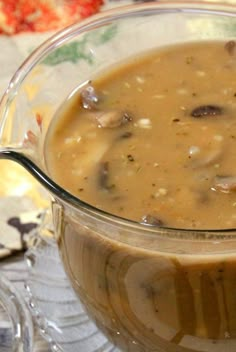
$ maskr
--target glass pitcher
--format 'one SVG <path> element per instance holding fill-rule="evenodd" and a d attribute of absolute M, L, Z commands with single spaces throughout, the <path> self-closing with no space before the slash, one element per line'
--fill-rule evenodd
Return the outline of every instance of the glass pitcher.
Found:
<path fill-rule="evenodd" d="M 0 158 L 13 160 L 20 164 L 34 176 L 51 195 L 55 235 L 63 262 L 74 289 L 92 318 L 109 339 L 123 351 L 138 352 L 223 352 L 234 352 L 236 348 L 236 235 L 235 229 L 222 231 L 192 231 L 163 228 L 152 228 L 108 214 L 80 200 L 61 187 L 50 177 L 45 164 L 46 150 L 44 146 L 45 137 L 51 120 L 65 99 L 80 85 L 115 64 L 142 51 L 166 45 L 197 40 L 230 40 L 236 38 L 236 12 L 234 6 L 201 2 L 160 2 L 123 7 L 109 11 L 67 28 L 55 35 L 32 53 L 15 74 L 0 104 Z"/>

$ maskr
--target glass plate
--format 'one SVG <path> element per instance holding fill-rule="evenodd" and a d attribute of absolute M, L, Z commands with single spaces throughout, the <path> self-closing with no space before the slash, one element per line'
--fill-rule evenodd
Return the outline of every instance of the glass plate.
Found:
<path fill-rule="evenodd" d="M 75 294 L 65 273 L 59 255 L 56 243 L 52 235 L 53 234 L 50 216 L 47 214 L 37 236 L 35 236 L 33 247 L 26 254 L 26 258 L 29 270 L 29 274 L 26 286 L 31 310 L 40 329 L 42 335 L 50 344 L 53 351 L 73 352 L 77 351 L 82 352 L 121 352 L 116 347 L 112 345 L 102 333 L 97 328 L 85 312 L 78 298 Z"/>
<path fill-rule="evenodd" d="M 23 299 L 20 294 L 12 283 L 7 280 L 1 272 L 0 279 L 0 352 L 32 352 L 33 348 L 33 326 L 30 313 Z"/>

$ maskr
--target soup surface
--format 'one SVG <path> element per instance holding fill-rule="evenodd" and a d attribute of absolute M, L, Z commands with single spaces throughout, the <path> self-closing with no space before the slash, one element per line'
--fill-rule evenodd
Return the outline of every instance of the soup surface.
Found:
<path fill-rule="evenodd" d="M 59 184 L 79 198 L 105 211 L 146 224 L 183 228 L 236 228 L 236 98 L 236 46 L 233 41 L 228 43 L 218 42 L 202 42 L 169 47 L 134 58 L 82 86 L 63 106 L 51 127 L 46 146 L 48 167 L 52 176 Z"/>

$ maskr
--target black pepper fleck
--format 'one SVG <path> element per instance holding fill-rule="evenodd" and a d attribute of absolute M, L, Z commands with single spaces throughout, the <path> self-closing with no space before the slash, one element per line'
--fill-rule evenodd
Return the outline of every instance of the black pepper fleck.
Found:
<path fill-rule="evenodd" d="M 134 161 L 134 157 L 130 154 L 128 154 L 127 157 L 130 162 L 133 162 Z"/>

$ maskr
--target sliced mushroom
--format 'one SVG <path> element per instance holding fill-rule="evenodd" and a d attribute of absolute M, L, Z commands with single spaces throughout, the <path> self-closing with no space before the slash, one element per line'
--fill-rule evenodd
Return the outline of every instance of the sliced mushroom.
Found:
<path fill-rule="evenodd" d="M 97 138 L 92 139 L 89 144 L 87 138 L 81 138 L 79 144 L 76 140 L 69 146 L 76 149 L 77 143 L 79 146 L 79 153 L 84 156 L 72 159 L 71 169 L 73 174 L 84 175 L 92 175 L 94 172 L 94 170 L 97 166 L 103 159 L 108 150 L 110 149 L 113 141 L 109 138 L 105 139 Z M 87 135 L 94 132 L 94 127 L 89 126 L 85 125 L 86 126 L 81 126 L 80 132 L 82 136 Z"/>
<path fill-rule="evenodd" d="M 215 177 L 214 182 L 213 188 L 214 190 L 218 190 L 224 193 L 229 193 L 233 191 L 235 192 L 236 190 L 236 176 L 219 176 L 219 175 Z"/>
<path fill-rule="evenodd" d="M 88 84 L 85 88 L 82 89 L 80 94 L 81 100 L 81 104 L 84 109 L 86 109 L 93 110 L 97 108 L 98 100 L 99 102 L 98 96 L 96 92 L 94 87 L 92 85 Z"/>
<path fill-rule="evenodd" d="M 152 226 L 159 227 L 163 226 L 163 221 L 158 218 L 155 216 L 148 214 L 142 217 L 141 225 L 142 224 Z"/>
<path fill-rule="evenodd" d="M 219 161 L 223 154 L 223 153 L 222 149 L 218 148 L 214 149 L 213 148 L 208 151 L 208 150 L 204 153 L 200 153 L 194 157 L 191 158 L 190 161 L 193 168 L 205 167 Z"/>
<path fill-rule="evenodd" d="M 232 55 L 236 54 L 236 42 L 233 40 L 228 41 L 225 45 L 225 48 L 227 52 L 228 52 L 230 56 L 234 56 Z"/>
<path fill-rule="evenodd" d="M 98 177 L 98 181 L 99 185 L 102 189 L 110 191 L 111 190 L 116 186 L 114 184 L 109 184 L 109 162 L 107 161 L 103 162 L 101 162 L 99 166 Z"/>
<path fill-rule="evenodd" d="M 201 118 L 205 117 L 221 115 L 223 114 L 223 110 L 222 107 L 215 105 L 202 105 L 204 106 L 200 106 L 192 110 L 191 115 L 193 117 L 197 118 Z"/>
<path fill-rule="evenodd" d="M 95 119 L 97 122 L 99 127 L 106 128 L 114 128 L 119 127 L 127 123 L 128 122 L 132 121 L 132 118 L 130 114 L 126 112 L 122 112 L 118 110 L 111 110 L 109 111 L 99 111 L 94 114 Z"/>

